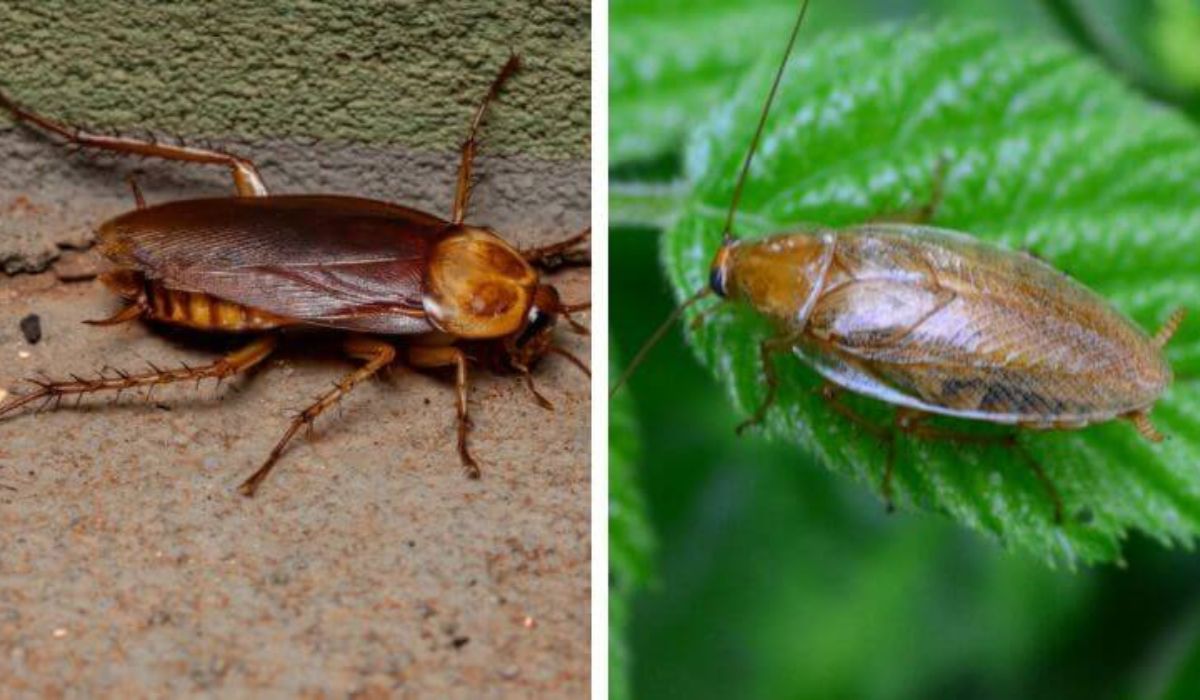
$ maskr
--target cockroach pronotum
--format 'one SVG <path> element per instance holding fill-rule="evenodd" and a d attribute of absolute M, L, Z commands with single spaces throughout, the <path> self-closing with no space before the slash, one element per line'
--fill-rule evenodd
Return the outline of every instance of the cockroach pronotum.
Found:
<path fill-rule="evenodd" d="M 135 182 L 136 209 L 101 224 L 97 236 L 99 249 L 113 266 L 101 279 L 128 303 L 115 316 L 90 323 L 106 327 L 139 319 L 206 332 L 245 334 L 249 344 L 207 365 L 134 373 L 108 369 L 95 377 L 64 380 L 30 379 L 37 388 L 0 406 L 0 417 L 39 400 L 56 406 L 65 396 L 148 387 L 187 380 L 226 379 L 259 365 L 277 348 L 283 331 L 300 327 L 346 333 L 344 352 L 364 363 L 296 416 L 261 466 L 239 486 L 243 495 L 253 495 L 295 434 L 362 382 L 396 361 L 417 368 L 454 368 L 457 399 L 457 451 L 468 476 L 478 478 L 481 470 L 468 448 L 467 372 L 471 359 L 521 374 L 538 405 L 551 408 L 532 383 L 531 366 L 548 353 L 563 355 L 587 374 L 587 365 L 553 342 L 553 329 L 561 315 L 578 334 L 587 332 L 570 314 L 588 309 L 589 303 L 562 303 L 555 287 L 541 282 L 538 271 L 586 262 L 590 229 L 554 244 L 520 252 L 490 229 L 465 224 L 480 128 L 488 108 L 520 63 L 515 54 L 506 62 L 476 110 L 461 148 L 456 190 L 449 220 L 396 204 L 346 196 L 269 194 L 253 162 L 226 152 L 87 133 L 27 110 L 0 92 L 0 104 L 20 122 L 38 127 L 78 146 L 186 162 L 221 165 L 230 168 L 238 196 L 176 201 L 147 207 Z M 404 337 L 402 346 L 389 342 L 387 336 Z"/>
<path fill-rule="evenodd" d="M 941 166 L 931 202 L 888 223 L 873 223 L 843 230 L 815 229 L 745 240 L 733 236 L 733 221 L 751 161 L 807 9 L 807 0 L 799 13 L 737 180 L 723 231 L 723 241 L 711 263 L 709 285 L 688 297 L 649 339 L 614 386 L 614 393 L 664 332 L 689 307 L 713 293 L 724 300 L 744 303 L 772 321 L 779 334 L 760 343 L 760 359 L 767 386 L 766 398 L 738 431 L 762 421 L 777 395 L 774 355 L 791 351 L 824 379 L 823 394 L 837 412 L 890 442 L 882 486 L 884 499 L 890 511 L 895 429 L 919 437 L 977 442 L 988 438 L 926 426 L 927 418 L 937 415 L 1036 429 L 1075 429 L 1120 418 L 1130 421 L 1142 437 L 1155 442 L 1163 440 L 1148 415 L 1173 378 L 1162 350 L 1182 321 L 1184 309 L 1175 310 L 1152 337 L 1090 290 L 1032 255 L 991 246 L 964 234 L 920 225 L 931 218 L 941 197 Z M 874 425 L 838 399 L 845 390 L 897 406 L 893 430 Z M 1054 504 L 1056 520 L 1061 521 L 1062 505 L 1056 489 L 1035 461 L 1025 455 Z M 1014 435 L 1001 438 L 1019 449 Z"/>

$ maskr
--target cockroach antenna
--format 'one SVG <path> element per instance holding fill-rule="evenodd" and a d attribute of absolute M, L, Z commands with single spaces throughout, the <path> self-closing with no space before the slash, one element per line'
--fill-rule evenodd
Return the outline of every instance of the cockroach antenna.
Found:
<path fill-rule="evenodd" d="M 729 243 L 734 237 L 732 233 L 733 220 L 740 201 L 751 162 L 755 153 L 768 116 L 809 6 L 809 0 L 804 0 L 789 37 L 783 57 L 775 75 L 737 180 L 722 234 L 723 243 Z M 643 344 L 610 390 L 611 399 L 644 359 L 649 351 L 663 336 L 669 328 L 687 309 L 708 296 L 711 290 L 705 287 L 690 296 L 680 304 Z"/>
<path fill-rule="evenodd" d="M 737 180 L 722 234 L 723 241 L 727 242 L 734 237 L 732 233 L 733 220 L 741 198 L 752 160 L 765 127 L 765 124 L 794 46 L 808 9 L 809 0 L 804 1 L 792 30 L 786 48 L 760 115 L 759 120 Z"/>

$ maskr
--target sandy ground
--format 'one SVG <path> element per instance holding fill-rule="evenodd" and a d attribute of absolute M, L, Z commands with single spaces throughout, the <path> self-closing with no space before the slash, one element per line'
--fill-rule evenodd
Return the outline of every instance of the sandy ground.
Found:
<path fill-rule="evenodd" d="M 273 445 L 290 417 L 351 367 L 348 362 L 305 341 L 290 344 L 252 377 L 218 389 L 211 383 L 157 389 L 149 403 L 129 394 L 117 405 L 98 399 L 55 412 L 0 420 L 0 696 L 166 696 L 178 695 L 348 697 L 579 697 L 587 694 L 589 625 L 589 396 L 587 380 L 562 358 L 549 358 L 537 368 L 539 387 L 558 407 L 552 414 L 533 404 L 517 380 L 477 371 L 472 377 L 473 448 L 483 464 L 483 480 L 464 479 L 454 447 L 453 391 L 447 375 L 401 371 L 359 387 L 338 411 L 321 420 L 312 441 L 297 440 L 254 500 L 234 491 Z M 48 249 L 59 259 L 47 273 L 0 276 L 0 392 L 25 392 L 22 376 L 95 372 L 106 365 L 128 369 L 204 361 L 215 354 L 136 324 L 104 329 L 79 323 L 112 312 L 115 301 L 88 273 L 95 265 L 92 252 L 60 254 L 58 243 L 86 243 L 88 230 L 124 197 L 118 170 L 56 159 L 52 146 L 13 132 L 4 137 L 11 148 L 29 151 L 13 168 L 30 176 L 24 189 L 0 181 L 0 213 L 28 241 L 9 251 L 19 262 Z M 477 220 L 502 229 L 533 220 L 512 235 L 519 243 L 552 240 L 586 223 L 586 198 L 538 207 L 503 195 L 509 182 L 481 187 Z M 529 177 L 527 199 L 566 188 L 560 164 Z M 152 201 L 186 190 L 169 168 L 152 171 L 145 182 Z M 407 202 L 441 211 L 452 167 L 423 185 L 429 196 Z M 589 274 L 577 270 L 556 277 L 566 300 L 587 299 Z M 44 338 L 30 345 L 18 325 L 29 312 L 39 314 Z M 562 333 L 563 344 L 586 359 L 588 340 Z M 268 182 L 288 182 L 279 163 L 265 166 Z M 355 171 L 321 189 L 351 191 Z M 570 176 L 586 184 L 586 164 Z M 210 177 L 208 191 L 228 185 Z"/>

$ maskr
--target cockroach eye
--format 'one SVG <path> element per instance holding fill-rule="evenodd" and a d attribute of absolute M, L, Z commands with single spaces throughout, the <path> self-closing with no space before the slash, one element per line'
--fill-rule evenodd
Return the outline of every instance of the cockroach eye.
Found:
<path fill-rule="evenodd" d="M 723 266 L 715 265 L 711 268 L 709 284 L 714 293 L 723 298 L 727 296 L 725 287 L 726 283 L 726 277 Z"/>
<path fill-rule="evenodd" d="M 525 328 L 518 337 L 516 341 L 517 347 L 523 347 L 531 340 L 539 335 L 552 323 L 554 319 L 553 315 L 540 310 L 535 306 L 530 308 L 527 324 Z"/>

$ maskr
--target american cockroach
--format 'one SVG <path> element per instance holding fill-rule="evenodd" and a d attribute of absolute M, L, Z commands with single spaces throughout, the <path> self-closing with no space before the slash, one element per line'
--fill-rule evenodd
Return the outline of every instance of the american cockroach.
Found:
<path fill-rule="evenodd" d="M 713 293 L 723 300 L 745 304 L 773 322 L 778 334 L 760 342 L 760 360 L 767 387 L 766 398 L 738 431 L 762 421 L 777 395 L 774 356 L 791 351 L 824 378 L 823 394 L 838 412 L 890 442 L 882 489 L 890 510 L 895 429 L 920 437 L 976 442 L 990 438 L 940 429 L 924 424 L 933 414 L 1033 429 L 1075 429 L 1120 418 L 1130 421 L 1142 437 L 1155 442 L 1163 440 L 1148 415 L 1173 378 L 1162 349 L 1182 321 L 1184 309 L 1177 309 L 1151 337 L 1094 292 L 1030 254 L 994 247 L 962 233 L 921 225 L 932 217 L 940 200 L 943 168 L 939 166 L 932 201 L 917 210 L 880 222 L 839 230 L 818 228 L 745 240 L 733 236 L 733 222 L 749 167 L 808 7 L 803 3 L 735 185 L 720 244 L 711 264 L 709 285 L 687 298 L 641 348 L 615 386 L 616 391 L 652 346 L 684 310 Z M 838 399 L 843 390 L 866 396 L 897 406 L 893 431 L 872 424 Z M 1040 466 L 1025 454 L 1054 503 L 1056 519 L 1061 520 L 1061 499 Z M 1019 448 L 1014 435 L 1001 439 Z"/>
<path fill-rule="evenodd" d="M 590 303 L 564 304 L 554 286 L 541 282 L 539 271 L 586 262 L 590 229 L 552 245 L 519 251 L 490 229 L 465 223 L 479 132 L 489 105 L 520 65 L 515 54 L 505 63 L 476 110 L 461 148 L 456 190 L 449 220 L 393 203 L 346 196 L 270 194 L 252 161 L 225 152 L 86 132 L 39 115 L 0 93 L 0 104 L 17 119 L 81 147 L 194 163 L 221 165 L 231 169 L 237 196 L 175 201 L 148 207 L 131 180 L 138 208 L 99 225 L 98 248 L 113 266 L 101 279 L 128 304 L 108 319 L 88 322 L 105 327 L 139 319 L 206 332 L 248 335 L 252 339 L 243 347 L 207 365 L 133 373 L 111 369 L 94 378 L 59 380 L 30 379 L 37 389 L 0 406 L 0 417 L 39 400 L 56 406 L 63 397 L 211 378 L 221 380 L 249 371 L 275 352 L 285 329 L 312 328 L 345 333 L 344 352 L 364 363 L 296 416 L 261 466 L 239 486 L 243 495 L 252 496 L 295 435 L 360 383 L 396 361 L 417 368 L 454 368 L 457 399 L 457 451 L 469 477 L 478 478 L 481 470 L 468 448 L 467 367 L 472 360 L 521 374 L 538 405 L 551 408 L 534 386 L 530 368 L 547 353 L 561 354 L 587 373 L 586 365 L 552 341 L 556 322 L 562 316 L 577 333 L 587 332 L 570 314 L 588 309 Z M 393 335 L 405 339 L 399 347 L 388 340 Z"/>

